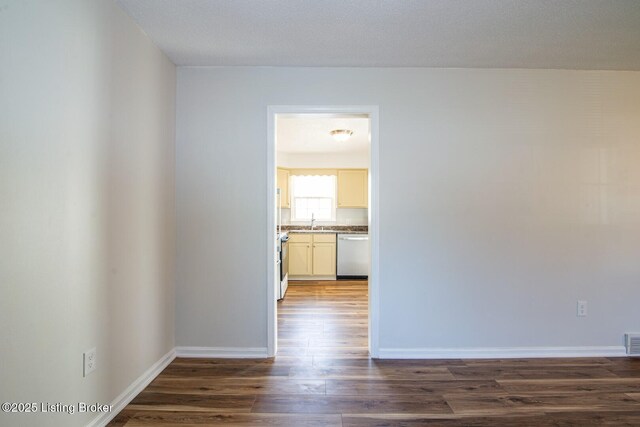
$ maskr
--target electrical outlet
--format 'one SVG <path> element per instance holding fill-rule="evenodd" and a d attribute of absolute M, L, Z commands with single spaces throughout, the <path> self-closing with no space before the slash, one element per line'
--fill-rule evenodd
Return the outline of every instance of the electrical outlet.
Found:
<path fill-rule="evenodd" d="M 588 306 L 587 305 L 587 301 L 583 300 L 578 300 L 577 303 L 577 316 L 579 317 L 583 317 L 587 316 L 587 310 Z"/>
<path fill-rule="evenodd" d="M 84 362 L 83 376 L 85 377 L 96 369 L 96 365 L 97 359 L 96 361 L 97 353 L 96 348 L 93 348 L 83 353 L 83 364 Z"/>

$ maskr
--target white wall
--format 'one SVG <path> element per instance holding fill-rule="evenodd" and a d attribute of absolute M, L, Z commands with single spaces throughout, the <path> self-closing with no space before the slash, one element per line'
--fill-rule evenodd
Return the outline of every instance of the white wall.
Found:
<path fill-rule="evenodd" d="M 100 0 L 28 1 L 3 1 L 0 12 L 0 224 L 0 401 L 64 403 L 91 402 L 109 403 L 140 375 L 174 347 L 175 171 L 175 67 L 113 2 Z M 95 415 L 33 414 L 0 414 L 0 425 L 41 426 L 83 426 Z M 98 369 L 85 379 L 82 375 L 82 352 L 96 346 Z"/>
<path fill-rule="evenodd" d="M 369 168 L 370 162 L 370 155 L 368 149 L 368 151 L 343 153 L 297 153 L 277 152 L 277 166 L 292 168 Z"/>
<path fill-rule="evenodd" d="M 549 346 L 621 346 L 624 331 L 640 330 L 637 313 L 640 240 L 640 73 L 543 70 L 237 68 L 182 68 L 178 69 L 177 173 L 178 203 L 177 342 L 181 345 L 228 347 L 266 347 L 266 131 L 267 105 L 380 105 L 380 343 L 382 349 L 414 349 Z M 589 317 L 576 318 L 577 299 L 589 300 Z"/>

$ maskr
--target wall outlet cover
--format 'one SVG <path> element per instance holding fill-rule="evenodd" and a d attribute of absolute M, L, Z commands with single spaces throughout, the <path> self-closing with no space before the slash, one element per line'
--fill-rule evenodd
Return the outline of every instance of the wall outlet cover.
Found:
<path fill-rule="evenodd" d="M 577 316 L 579 317 L 583 317 L 587 316 L 588 306 L 588 305 L 587 301 L 583 300 L 578 300 L 577 303 Z"/>
<path fill-rule="evenodd" d="M 85 377 L 96 369 L 97 365 L 96 366 L 97 358 L 97 352 L 95 347 L 83 353 L 83 364 L 84 368 L 83 371 L 83 376 Z"/>

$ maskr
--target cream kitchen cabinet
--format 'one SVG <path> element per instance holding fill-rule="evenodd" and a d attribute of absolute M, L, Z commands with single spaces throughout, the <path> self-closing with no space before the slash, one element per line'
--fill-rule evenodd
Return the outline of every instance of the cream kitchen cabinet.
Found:
<path fill-rule="evenodd" d="M 368 208 L 368 170 L 364 169 L 346 169 L 337 171 L 337 189 L 338 193 L 337 198 L 337 208 Z"/>
<path fill-rule="evenodd" d="M 281 191 L 281 208 L 290 208 L 289 180 L 290 176 L 290 172 L 286 169 L 278 168 L 277 171 L 277 186 Z"/>
<path fill-rule="evenodd" d="M 289 259 L 289 277 L 291 278 L 301 276 L 310 276 L 313 274 L 312 263 L 312 248 L 313 236 L 310 234 L 290 234 L 288 243 Z"/>
<path fill-rule="evenodd" d="M 336 234 L 330 233 L 291 233 L 289 243 L 289 274 L 291 279 L 319 279 L 317 278 L 331 279 L 335 278 L 336 272 Z"/>
<path fill-rule="evenodd" d="M 336 234 L 313 234 L 312 255 L 312 270 L 314 276 L 336 276 Z"/>

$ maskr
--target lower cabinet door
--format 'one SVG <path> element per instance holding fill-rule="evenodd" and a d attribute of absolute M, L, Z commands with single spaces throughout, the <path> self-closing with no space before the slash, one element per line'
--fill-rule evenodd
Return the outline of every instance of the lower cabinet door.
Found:
<path fill-rule="evenodd" d="M 336 274 L 336 243 L 313 243 L 313 275 L 318 276 L 332 276 Z"/>
<path fill-rule="evenodd" d="M 303 276 L 312 274 L 312 250 L 310 242 L 298 242 L 294 243 L 290 242 L 288 245 L 289 253 L 289 274 L 292 276 Z"/>

